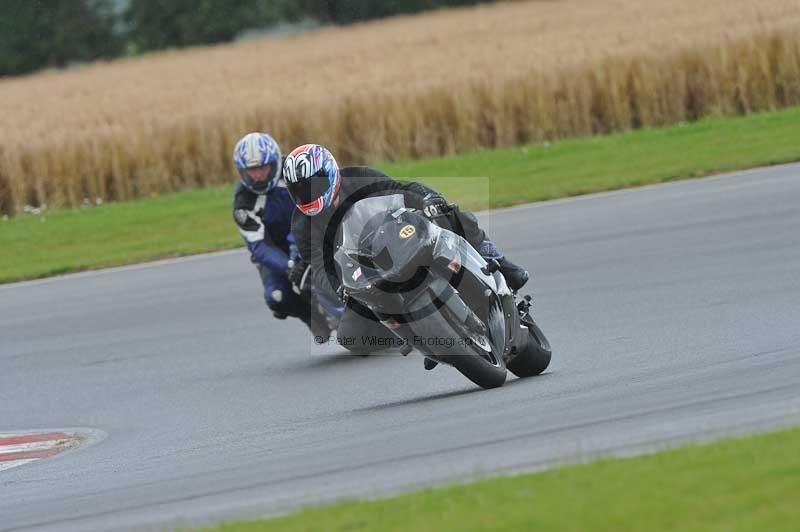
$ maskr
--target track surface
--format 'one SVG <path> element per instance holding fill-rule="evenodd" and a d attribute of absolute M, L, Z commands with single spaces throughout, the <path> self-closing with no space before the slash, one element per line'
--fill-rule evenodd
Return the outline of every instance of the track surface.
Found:
<path fill-rule="evenodd" d="M 436 482 L 466 479 L 487 473 L 531 469 L 603 453 L 639 452 L 671 443 L 794 423 L 800 421 L 800 166 L 794 165 L 507 210 L 482 217 L 509 255 L 533 268 L 537 318 L 557 353 L 546 375 L 483 393 L 447 366 L 424 373 L 420 356 L 361 359 L 344 355 L 334 346 L 312 348 L 309 335 L 297 321 L 273 322 L 263 307 L 256 273 L 242 251 L 0 287 L 0 431 L 73 427 L 95 428 L 108 435 L 100 442 L 60 456 L 0 473 L 0 530 L 27 528 L 91 530 L 203 524 L 223 518 L 257 516 L 338 497 L 373 496 Z"/>

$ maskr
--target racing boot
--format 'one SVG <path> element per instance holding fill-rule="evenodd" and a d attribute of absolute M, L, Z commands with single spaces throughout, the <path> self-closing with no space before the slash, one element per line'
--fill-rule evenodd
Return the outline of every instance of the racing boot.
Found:
<path fill-rule="evenodd" d="M 512 262 L 499 251 L 497 247 L 493 242 L 486 240 L 481 243 L 479 250 L 481 256 L 488 261 L 493 259 L 497 261 L 500 267 L 500 272 L 504 277 L 509 288 L 514 291 L 517 291 L 527 283 L 530 277 L 528 271 Z"/>
<path fill-rule="evenodd" d="M 528 281 L 530 276 L 528 271 L 522 267 L 515 264 L 504 256 L 497 260 L 500 266 L 500 271 L 506 280 L 508 286 L 515 292 L 524 286 Z"/>

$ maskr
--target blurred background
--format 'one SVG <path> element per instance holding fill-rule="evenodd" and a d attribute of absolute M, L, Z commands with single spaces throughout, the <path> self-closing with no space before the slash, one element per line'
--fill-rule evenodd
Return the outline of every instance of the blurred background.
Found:
<path fill-rule="evenodd" d="M 684 123 L 710 116 L 742 115 L 800 104 L 800 10 L 796 0 L 705 0 L 511 1 L 478 3 L 471 0 L 397 0 L 377 3 L 366 0 L 3 0 L 0 13 L 0 214 L 11 216 L 28 208 L 76 207 L 91 202 L 125 200 L 232 182 L 230 151 L 245 131 L 268 130 L 285 149 L 310 141 L 327 144 L 343 164 L 405 161 Z"/>
<path fill-rule="evenodd" d="M 343 24 L 446 6 L 477 4 L 480 0 L 394 0 L 378 2 L 367 0 L 4 0 L 0 5 L 0 76 L 24 74 L 44 67 L 60 67 L 100 58 L 111 58 L 167 48 L 223 42 L 264 34 L 292 32 L 325 24 Z"/>

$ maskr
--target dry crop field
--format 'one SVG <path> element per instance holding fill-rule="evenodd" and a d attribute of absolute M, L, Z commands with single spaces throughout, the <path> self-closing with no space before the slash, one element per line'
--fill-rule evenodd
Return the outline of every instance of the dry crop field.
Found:
<path fill-rule="evenodd" d="M 800 0 L 564 0 L 511 2 L 402 17 L 341 28 L 327 28 L 301 35 L 166 52 L 0 81 L 0 212 L 16 213 L 25 205 L 72 206 L 97 199 L 119 200 L 232 180 L 230 153 L 236 139 L 249 130 L 269 130 L 286 149 L 309 140 L 328 144 L 344 163 L 428 156 L 630 128 L 664 125 L 713 113 L 739 113 L 800 104 Z"/>

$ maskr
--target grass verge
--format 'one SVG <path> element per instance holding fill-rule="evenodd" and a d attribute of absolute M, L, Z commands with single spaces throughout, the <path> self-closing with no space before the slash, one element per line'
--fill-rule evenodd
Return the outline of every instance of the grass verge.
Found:
<path fill-rule="evenodd" d="M 520 530 L 565 531 L 610 530 L 618 531 L 723 531 L 728 532 L 762 530 L 776 532 L 796 530 L 800 519 L 800 428 L 775 433 L 681 448 L 652 455 L 627 459 L 609 459 L 534 474 L 486 480 L 466 485 L 426 490 L 378 501 L 342 503 L 326 507 L 306 509 L 286 517 L 224 525 L 207 530 L 217 532 L 298 531 L 393 530 L 436 531 Z"/>
<path fill-rule="evenodd" d="M 422 180 L 440 189 L 449 199 L 469 208 L 497 207 L 705 175 L 717 172 L 800 160 L 800 107 L 737 118 L 713 118 L 679 126 L 505 149 L 480 151 L 466 155 L 383 165 L 391 175 Z M 0 221 L 0 283 L 89 269 L 237 247 L 242 243 L 230 216 L 231 186 L 188 191 L 170 195 L 72 210 L 49 211 L 38 215 L 25 214 Z M 490 177 L 490 194 L 487 202 L 485 186 L 465 186 L 457 177 Z"/>

